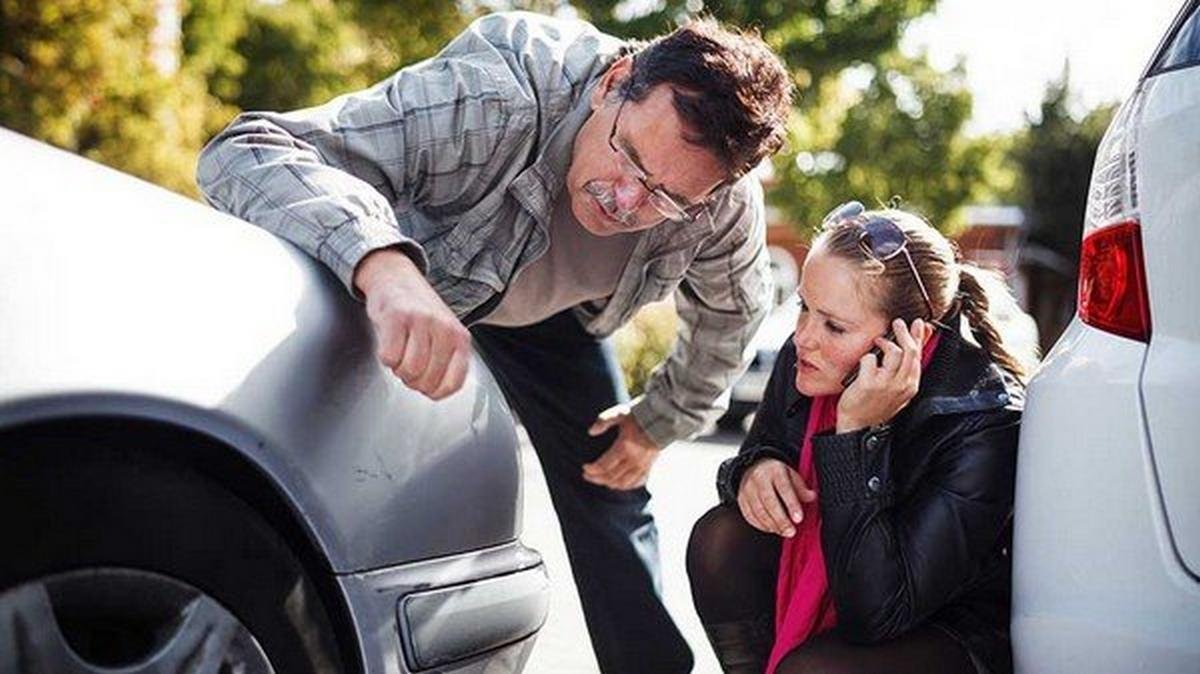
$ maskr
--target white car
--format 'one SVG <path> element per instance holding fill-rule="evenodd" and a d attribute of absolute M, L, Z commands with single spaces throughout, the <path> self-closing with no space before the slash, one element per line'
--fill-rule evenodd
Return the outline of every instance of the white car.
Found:
<path fill-rule="evenodd" d="M 1012 636 L 1016 671 L 1024 674 L 1060 672 L 1181 674 L 1200 672 L 1200 443 L 1197 438 L 1200 402 L 1200 225 L 1200 2 L 1187 1 L 1135 89 L 1115 117 L 1097 153 L 1087 207 L 1081 253 L 1078 313 L 1031 381 L 1021 433 L 1016 486 Z"/>

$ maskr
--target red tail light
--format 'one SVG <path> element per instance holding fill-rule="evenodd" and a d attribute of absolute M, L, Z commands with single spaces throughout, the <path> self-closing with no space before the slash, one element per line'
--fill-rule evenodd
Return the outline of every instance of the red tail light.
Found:
<path fill-rule="evenodd" d="M 1082 242 L 1078 291 L 1078 307 L 1080 319 L 1092 326 L 1119 335 L 1148 343 L 1151 331 L 1149 304 L 1144 268 L 1139 224 L 1138 220 L 1129 220 L 1089 231 Z"/>

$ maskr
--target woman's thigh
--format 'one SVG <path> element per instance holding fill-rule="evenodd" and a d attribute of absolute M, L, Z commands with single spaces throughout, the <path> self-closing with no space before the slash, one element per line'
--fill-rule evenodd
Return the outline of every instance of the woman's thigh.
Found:
<path fill-rule="evenodd" d="M 967 651 L 943 630 L 931 625 L 924 625 L 895 639 L 877 644 L 867 645 L 850 644 L 838 637 L 835 632 L 827 632 L 811 639 L 787 655 L 776 670 L 777 674 L 975 674 L 976 670 Z"/>
<path fill-rule="evenodd" d="M 761 532 L 746 523 L 736 505 L 719 505 L 706 513 L 695 525 L 689 541 L 686 562 L 695 604 L 702 621 L 709 624 L 756 617 L 774 610 L 774 596 L 781 540 L 778 536 Z"/>

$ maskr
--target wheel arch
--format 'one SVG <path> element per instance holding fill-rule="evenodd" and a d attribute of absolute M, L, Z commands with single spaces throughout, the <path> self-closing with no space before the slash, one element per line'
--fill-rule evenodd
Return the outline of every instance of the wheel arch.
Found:
<path fill-rule="evenodd" d="M 156 460 L 197 472 L 245 502 L 265 519 L 287 543 L 316 587 L 333 625 L 341 659 L 350 672 L 362 672 L 361 650 L 349 605 L 336 579 L 331 562 L 317 534 L 302 515 L 302 509 L 274 478 L 250 457 L 250 452 L 229 440 L 176 420 L 130 416 L 112 413 L 83 413 L 39 418 L 0 427 L 0 466 L 7 454 L 34 440 L 53 438 L 69 438 L 74 442 L 100 447 L 121 447 Z M 55 461 L 54 453 L 44 453 L 44 461 Z M 0 483 L 5 478 L 0 470 Z"/>

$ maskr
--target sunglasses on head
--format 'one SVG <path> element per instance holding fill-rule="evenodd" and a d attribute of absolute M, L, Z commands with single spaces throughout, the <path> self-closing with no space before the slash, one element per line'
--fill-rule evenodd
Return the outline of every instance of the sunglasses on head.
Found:
<path fill-rule="evenodd" d="M 929 295 L 912 258 L 907 249 L 909 238 L 895 221 L 883 215 L 867 215 L 864 205 L 857 201 L 850 201 L 840 205 L 831 211 L 822 219 L 822 229 L 828 229 L 841 226 L 854 226 L 859 229 L 858 244 L 865 254 L 881 263 L 885 263 L 898 255 L 903 255 L 929 311 L 929 322 L 939 327 L 945 327 L 938 321 Z"/>

